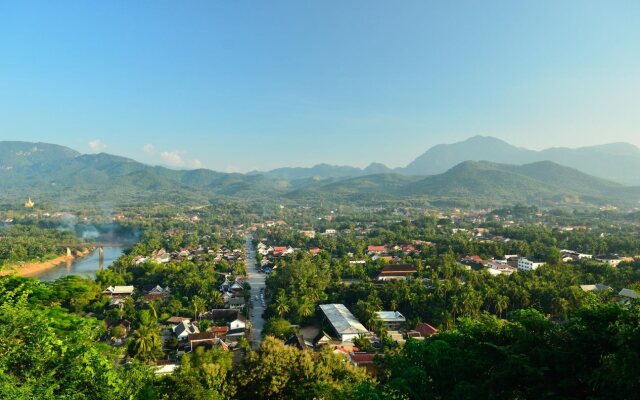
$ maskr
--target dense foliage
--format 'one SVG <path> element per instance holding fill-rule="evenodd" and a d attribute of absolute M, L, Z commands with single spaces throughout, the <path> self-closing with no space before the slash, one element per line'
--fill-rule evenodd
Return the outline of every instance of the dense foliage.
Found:
<path fill-rule="evenodd" d="M 38 261 L 46 260 L 64 254 L 67 249 L 59 245 L 62 243 L 73 243 L 78 241 L 74 232 L 57 229 L 46 229 L 31 225 L 16 225 L 3 228 L 0 232 L 0 266 L 7 265 L 12 265 L 19 262 Z"/>

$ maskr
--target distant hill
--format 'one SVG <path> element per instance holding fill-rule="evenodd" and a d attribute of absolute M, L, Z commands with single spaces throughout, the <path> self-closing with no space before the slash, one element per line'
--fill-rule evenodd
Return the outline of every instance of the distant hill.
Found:
<path fill-rule="evenodd" d="M 81 154 L 67 147 L 52 144 L 15 141 L 2 141 L 0 144 L 0 170 L 8 170 L 23 166 L 27 166 L 43 162 L 69 160 Z"/>
<path fill-rule="evenodd" d="M 629 185 L 640 185 L 640 149 L 628 143 L 617 143 L 571 149 L 567 148 L 551 148 L 540 151 L 535 151 L 513 146 L 499 139 L 491 137 L 475 136 L 464 141 L 451 144 L 442 144 L 433 147 L 402 169 L 402 173 L 414 175 L 429 175 L 440 174 L 465 161 L 487 161 L 499 163 L 520 165 L 540 161 L 550 161 L 576 169 L 587 174 Z"/>
<path fill-rule="evenodd" d="M 429 175 L 440 174 L 461 163 L 467 161 L 489 161 L 497 163 L 512 164 L 522 164 L 531 162 L 535 160 L 533 151 L 513 146 L 499 139 L 491 137 L 475 136 L 462 142 L 451 144 L 442 144 L 434 146 L 406 166 L 403 170 L 404 173 L 415 175 Z"/>
<path fill-rule="evenodd" d="M 465 161 L 455 166 L 444 173 L 425 177 L 390 174 L 380 174 L 344 179 L 314 187 L 309 186 L 287 194 L 294 198 L 365 199 L 414 199 L 421 198 L 433 203 L 480 207 L 519 203 L 542 205 L 563 204 L 637 204 L 640 199 L 640 190 L 584 174 L 577 170 L 546 161 L 527 164 L 520 166 L 482 161 Z"/>
<path fill-rule="evenodd" d="M 15 201 L 31 196 L 38 202 L 45 201 L 64 203 L 133 203 L 141 201 L 204 201 L 215 197 L 240 196 L 247 198 L 271 196 L 279 192 L 281 184 L 277 181 L 261 176 L 223 173 L 207 170 L 174 170 L 157 166 L 149 166 L 127 158 L 103 153 L 97 154 L 81 154 L 62 146 L 31 143 L 0 142 L 0 164 L 7 167 L 0 169 L 0 199 Z"/>
<path fill-rule="evenodd" d="M 158 166 L 149 166 L 128 158 L 105 154 L 82 154 L 61 146 L 19 142 L 0 142 L 0 165 L 6 166 L 0 170 L 0 200 L 18 205 L 29 195 L 38 203 L 53 202 L 64 204 L 80 204 L 104 207 L 114 204 L 138 204 L 142 201 L 161 202 L 205 202 L 210 200 L 226 198 L 267 201 L 273 200 L 310 201 L 334 200 L 367 203 L 386 200 L 477 207 L 521 203 L 541 205 L 568 204 L 620 204 L 637 206 L 640 198 L 640 188 L 626 186 L 548 161 L 535 162 L 519 165 L 480 161 L 464 161 L 442 173 L 426 176 L 400 174 L 380 164 L 374 164 L 364 169 L 323 165 L 305 169 L 292 168 L 278 173 L 254 174 L 224 173 L 204 169 L 190 170 L 175 170 Z M 612 145 L 605 150 L 612 154 L 632 157 L 635 153 L 635 149 L 624 146 Z M 355 176 L 325 176 L 348 171 L 359 175 Z"/>
<path fill-rule="evenodd" d="M 250 174 L 260 174 L 271 178 L 291 180 L 314 178 L 314 177 L 323 179 L 332 178 L 340 178 L 361 176 L 391 172 L 392 170 L 380 163 L 373 163 L 364 169 L 348 166 L 335 166 L 327 164 L 319 164 L 312 167 L 287 167 L 275 169 L 267 172 L 252 171 Z"/>
<path fill-rule="evenodd" d="M 486 162 L 466 161 L 441 174 L 430 176 L 405 187 L 405 194 L 433 196 L 450 198 L 463 197 L 482 200 L 488 203 L 523 202 L 533 204 L 538 204 L 551 201 L 604 203 L 615 200 L 620 200 L 624 197 L 619 190 L 626 188 L 622 185 L 584 174 L 576 170 L 546 161 L 517 166 Z"/>

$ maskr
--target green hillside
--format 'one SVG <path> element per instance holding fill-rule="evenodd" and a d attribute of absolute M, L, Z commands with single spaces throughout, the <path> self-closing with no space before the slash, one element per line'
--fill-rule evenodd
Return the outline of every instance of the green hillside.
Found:
<path fill-rule="evenodd" d="M 166 202 L 191 202 L 200 203 L 219 198 L 263 200 L 362 202 L 366 203 L 389 200 L 452 205 L 466 207 L 480 207 L 519 203 L 542 205 L 565 204 L 611 204 L 637 205 L 640 198 L 640 189 L 626 186 L 588 175 L 574 169 L 546 161 L 523 165 L 512 165 L 475 161 L 463 162 L 441 174 L 424 177 L 385 173 L 343 178 L 337 177 L 324 178 L 317 176 L 293 179 L 257 174 L 223 173 L 204 169 L 190 170 L 175 170 L 163 167 L 146 165 L 127 158 L 102 153 L 83 155 L 62 146 L 19 142 L 0 142 L 0 164 L 8 167 L 0 169 L 0 202 L 19 204 L 29 195 L 39 202 L 107 204 L 134 204 L 141 201 Z M 372 165 L 368 170 L 385 170 L 383 166 Z"/>

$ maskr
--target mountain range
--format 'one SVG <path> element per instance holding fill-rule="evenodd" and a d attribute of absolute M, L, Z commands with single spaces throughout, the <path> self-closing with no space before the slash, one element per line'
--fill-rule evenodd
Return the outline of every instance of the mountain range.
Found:
<path fill-rule="evenodd" d="M 628 143 L 614 143 L 587 147 L 571 148 L 554 147 L 539 151 L 517 147 L 497 138 L 482 136 L 475 136 L 463 141 L 451 144 L 442 144 L 434 146 L 403 168 L 390 169 L 382 164 L 375 163 L 364 169 L 342 166 L 333 166 L 322 164 L 309 168 L 281 168 L 261 173 L 265 176 L 288 179 L 296 179 L 313 177 L 330 178 L 351 176 L 352 177 L 383 173 L 394 173 L 406 175 L 431 175 L 443 173 L 456 165 L 465 161 L 488 161 L 498 163 L 519 165 L 545 161 L 551 161 L 564 166 L 574 168 L 587 174 L 628 185 L 640 185 L 640 149 Z"/>
<path fill-rule="evenodd" d="M 435 146 L 404 168 L 391 170 L 380 164 L 373 164 L 364 169 L 321 165 L 311 168 L 283 168 L 264 173 L 254 172 L 246 174 L 217 172 L 205 169 L 179 170 L 143 164 L 128 158 L 107 154 L 82 154 L 66 147 L 53 144 L 22 142 L 0 142 L 0 200 L 14 204 L 27 196 L 63 204 L 90 204 L 98 207 L 105 204 L 137 204 L 142 201 L 177 202 L 202 202 L 223 198 L 308 202 L 322 200 L 365 202 L 386 201 L 416 201 L 425 204 L 482 207 L 519 203 L 542 205 L 573 204 L 593 205 L 616 204 L 635 207 L 640 199 L 640 188 L 625 185 L 619 181 L 632 182 L 638 169 L 625 171 L 619 166 L 640 165 L 640 150 L 630 145 L 616 144 L 577 149 L 551 149 L 540 152 L 517 148 L 495 138 L 476 137 L 456 144 Z M 615 171 L 618 182 L 585 173 L 585 169 L 594 169 L 596 164 Z M 583 168 L 572 168 L 551 160 L 535 160 L 541 153 L 565 160 L 581 161 Z"/>

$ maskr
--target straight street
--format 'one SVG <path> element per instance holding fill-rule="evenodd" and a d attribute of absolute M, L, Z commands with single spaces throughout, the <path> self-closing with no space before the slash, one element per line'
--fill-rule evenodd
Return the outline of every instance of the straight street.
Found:
<path fill-rule="evenodd" d="M 245 245 L 246 263 L 248 281 L 251 287 L 251 299 L 252 303 L 250 320 L 252 325 L 252 332 L 251 343 L 253 349 L 258 349 L 262 340 L 262 331 L 264 324 L 262 314 L 265 308 L 263 301 L 264 297 L 265 279 L 265 274 L 259 272 L 255 260 L 255 250 L 252 244 L 253 236 L 248 234 Z"/>

